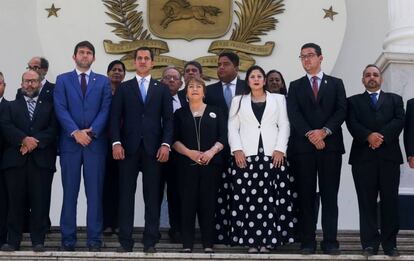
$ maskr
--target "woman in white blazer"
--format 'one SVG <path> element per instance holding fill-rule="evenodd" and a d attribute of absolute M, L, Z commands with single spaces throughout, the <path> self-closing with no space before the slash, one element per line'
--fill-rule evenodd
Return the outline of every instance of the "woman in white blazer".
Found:
<path fill-rule="evenodd" d="M 290 189 L 290 184 L 294 180 L 287 172 L 285 157 L 290 131 L 284 95 L 270 93 L 264 90 L 265 78 L 265 72 L 260 66 L 253 66 L 246 72 L 246 82 L 249 87 L 249 93 L 234 97 L 230 108 L 228 126 L 228 139 L 231 151 L 234 156 L 234 160 L 230 171 L 233 176 L 233 201 L 231 205 L 231 226 L 230 237 L 233 245 L 249 246 L 249 253 L 266 253 L 276 246 L 289 242 L 294 242 L 294 228 L 297 221 L 293 214 L 292 197 L 293 193 Z"/>

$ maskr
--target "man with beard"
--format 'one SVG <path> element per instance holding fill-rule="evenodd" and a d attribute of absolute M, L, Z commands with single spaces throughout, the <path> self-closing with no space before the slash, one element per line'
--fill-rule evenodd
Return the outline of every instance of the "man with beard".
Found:
<path fill-rule="evenodd" d="M 362 82 L 365 86 L 366 92 L 348 98 L 349 109 L 348 111 L 347 126 L 353 138 L 349 161 L 352 166 L 352 171 L 358 199 L 360 218 L 360 233 L 363 255 L 368 256 L 377 254 L 380 242 L 385 254 L 389 256 L 399 256 L 396 244 L 396 239 L 399 228 L 398 207 L 398 192 L 400 176 L 400 164 L 404 163 L 399 143 L 399 137 L 404 125 L 404 111 L 402 98 L 398 95 L 382 91 L 381 86 L 383 80 L 379 68 L 375 65 L 370 64 L 365 67 L 362 77 Z M 380 195 L 380 234 L 378 230 L 378 207 L 377 200 Z"/>
<path fill-rule="evenodd" d="M 18 250 L 21 243 L 26 205 L 26 198 L 28 198 L 31 211 L 30 220 L 30 231 L 33 250 L 39 252 L 44 250 L 44 241 L 48 226 L 48 216 L 51 180 L 55 169 L 56 154 L 54 145 L 57 133 L 57 124 L 53 108 L 53 104 L 38 97 L 40 84 L 40 73 L 31 70 L 24 73 L 22 77 L 21 89 L 22 97 L 10 102 L 2 116 L 2 122 L 1 129 L 6 142 L 2 163 L 7 186 L 9 206 L 8 225 L 8 243 L 2 246 L 2 251 L 11 251 Z"/>
<path fill-rule="evenodd" d="M 57 77 L 54 95 L 54 100 L 56 115 L 61 127 L 59 139 L 60 162 L 61 166 L 63 191 L 63 203 L 60 222 L 62 237 L 62 251 L 74 251 L 76 242 L 76 223 L 77 201 L 81 177 L 81 167 L 83 170 L 84 185 L 87 198 L 87 245 L 90 251 L 100 251 L 102 242 L 101 238 L 103 222 L 102 205 L 102 195 L 105 170 L 105 161 L 107 150 L 106 126 L 112 97 L 110 83 L 106 76 L 91 71 L 91 66 L 95 59 L 95 48 L 89 41 L 82 41 L 75 46 L 73 58 L 76 64 L 75 70 L 62 74 Z"/>

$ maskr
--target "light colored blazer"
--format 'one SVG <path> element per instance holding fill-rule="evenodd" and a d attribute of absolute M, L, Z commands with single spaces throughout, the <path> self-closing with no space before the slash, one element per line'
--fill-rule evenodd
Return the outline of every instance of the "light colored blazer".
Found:
<path fill-rule="evenodd" d="M 274 150 L 286 153 L 290 132 L 290 127 L 287 113 L 285 97 L 283 95 L 270 93 L 266 91 L 266 106 L 262 118 L 261 123 L 259 123 L 254 114 L 251 104 L 251 94 L 245 95 L 235 96 L 232 101 L 229 114 L 228 129 L 228 139 L 230 147 L 232 153 L 238 150 L 242 150 L 246 156 L 257 155 L 260 135 L 262 136 L 264 155 L 271 156 Z"/>

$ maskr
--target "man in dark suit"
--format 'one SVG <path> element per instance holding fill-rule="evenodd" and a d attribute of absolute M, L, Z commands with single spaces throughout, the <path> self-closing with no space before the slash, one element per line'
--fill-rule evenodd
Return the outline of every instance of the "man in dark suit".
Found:
<path fill-rule="evenodd" d="M 223 113 L 228 117 L 228 113 L 232 98 L 236 95 L 244 94 L 246 87 L 245 81 L 238 78 L 239 64 L 239 58 L 237 54 L 230 52 L 223 52 L 219 54 L 218 61 L 217 73 L 219 81 L 213 84 L 207 86 L 207 88 L 205 100 L 206 104 L 216 106 L 222 109 Z"/>
<path fill-rule="evenodd" d="M 348 100 L 348 111 L 347 126 L 353 138 L 349 161 L 352 166 L 352 171 L 358 199 L 360 218 L 360 234 L 363 254 L 367 256 L 376 254 L 380 243 L 386 255 L 395 256 L 399 255 L 396 245 L 396 239 L 399 228 L 398 207 L 398 192 L 400 176 L 400 166 L 403 162 L 402 155 L 399 144 L 399 137 L 404 125 L 404 111 L 402 98 L 398 95 L 381 91 L 381 85 L 383 81 L 379 67 L 371 64 L 364 69 L 362 81 L 366 89 L 364 93 L 352 96 Z M 380 228 L 381 234 L 378 230 L 377 211 L 377 200 L 379 194 L 381 201 L 380 214 L 381 220 Z"/>
<path fill-rule="evenodd" d="M 343 139 L 341 126 L 346 116 L 346 95 L 342 80 L 325 74 L 321 71 L 321 65 L 323 58 L 321 48 L 317 44 L 309 43 L 302 46 L 300 56 L 303 68 L 306 72 L 305 76 L 290 83 L 287 103 L 289 120 L 291 125 L 291 135 L 289 141 L 287 154 L 289 155 L 293 173 L 296 177 L 297 188 L 299 195 L 301 250 L 302 254 L 315 254 L 316 244 L 315 235 L 316 225 L 315 221 L 317 211 L 315 203 L 317 183 L 318 182 L 322 205 L 322 218 L 323 240 L 321 244 L 321 248 L 325 254 L 339 254 L 339 244 L 337 240 L 337 227 L 338 215 L 337 196 L 339 187 L 342 158 L 344 151 Z"/>
<path fill-rule="evenodd" d="M 7 199 L 7 194 L 5 180 L 4 176 L 3 171 L 0 170 L 0 247 L 7 242 L 7 216 L 8 212 Z M 8 102 L 3 96 L 4 94 L 6 84 L 5 82 L 4 75 L 0 71 L 0 115 L 3 115 Z M 5 141 L 4 140 L 3 135 L 0 135 L 0 160 L 3 155 L 4 145 Z"/>
<path fill-rule="evenodd" d="M 57 133 L 57 125 L 52 103 L 38 97 L 40 82 L 40 73 L 31 70 L 24 73 L 22 77 L 21 91 L 23 96 L 9 103 L 2 116 L 1 129 L 6 142 L 2 162 L 7 187 L 9 203 L 8 228 L 8 241 L 1 249 L 5 251 L 19 250 L 22 237 L 26 198 L 28 198 L 31 211 L 30 220 L 30 229 L 33 251 L 44 251 L 44 241 L 48 226 L 49 203 L 51 180 L 55 171 L 56 151 L 54 145 Z"/>
<path fill-rule="evenodd" d="M 132 237 L 134 217 L 134 203 L 138 172 L 141 170 L 143 174 L 143 191 L 145 207 L 145 226 L 143 238 L 144 252 L 149 253 L 156 252 L 155 245 L 159 239 L 160 194 L 161 180 L 161 163 L 168 161 L 170 148 L 173 140 L 173 117 L 172 98 L 168 87 L 152 78 L 150 72 L 154 64 L 154 56 L 152 50 L 146 47 L 139 47 L 135 53 L 135 59 L 136 77 L 121 84 L 114 95 L 111 112 L 111 124 L 113 151 L 113 159 L 120 160 L 119 165 L 120 170 L 119 183 L 120 196 L 119 201 L 119 239 L 120 245 L 119 252 L 132 252 L 134 241 Z"/>
<path fill-rule="evenodd" d="M 81 178 L 81 167 L 83 171 L 84 184 L 87 200 L 87 245 L 90 251 L 100 251 L 103 221 L 102 204 L 102 196 L 108 140 L 106 130 L 112 96 L 110 83 L 107 77 L 92 71 L 91 66 L 95 59 L 95 48 L 89 41 L 82 41 L 75 46 L 73 56 L 76 66 L 75 70 L 62 74 L 57 77 L 54 93 L 54 102 L 56 114 L 60 124 L 59 146 L 63 191 L 63 203 L 60 222 L 62 237 L 62 250 L 69 251 L 74 251 L 77 239 L 76 232 L 77 202 Z"/>
<path fill-rule="evenodd" d="M 167 192 L 168 212 L 170 228 L 168 232 L 171 242 L 176 243 L 180 242 L 181 221 L 180 214 L 181 212 L 178 185 L 178 181 L 176 161 L 176 156 L 174 151 L 172 151 L 169 158 L 168 162 L 162 165 L 162 167 L 161 204 L 163 200 L 164 183 L 167 185 Z M 185 96 L 179 95 L 179 89 L 182 85 L 181 74 L 179 70 L 175 67 L 170 66 L 163 70 L 163 76 L 161 82 L 162 83 L 168 86 L 172 98 L 173 112 L 182 107 L 188 105 Z"/>
<path fill-rule="evenodd" d="M 405 124 L 404 135 L 404 142 L 407 159 L 409 164 L 410 168 L 414 168 L 414 98 L 407 101 L 406 114 Z"/>
<path fill-rule="evenodd" d="M 41 85 L 39 91 L 39 96 L 42 100 L 52 102 L 53 104 L 53 92 L 55 85 L 55 84 L 50 82 L 45 78 L 47 74 L 49 67 L 49 63 L 47 59 L 43 57 L 38 57 L 36 56 L 31 59 L 28 63 L 27 69 L 36 71 L 40 74 L 41 78 Z M 20 87 L 17 91 L 16 95 L 16 99 L 22 96 L 21 89 Z"/>

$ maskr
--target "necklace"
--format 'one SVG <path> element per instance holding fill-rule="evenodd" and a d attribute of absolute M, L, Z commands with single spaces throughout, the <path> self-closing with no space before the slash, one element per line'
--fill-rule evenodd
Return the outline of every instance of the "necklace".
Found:
<path fill-rule="evenodd" d="M 192 113 L 193 117 L 198 117 L 202 116 L 206 107 L 206 105 L 204 104 L 197 110 L 192 110 L 190 106 L 190 110 Z"/>

